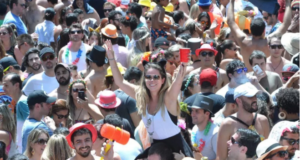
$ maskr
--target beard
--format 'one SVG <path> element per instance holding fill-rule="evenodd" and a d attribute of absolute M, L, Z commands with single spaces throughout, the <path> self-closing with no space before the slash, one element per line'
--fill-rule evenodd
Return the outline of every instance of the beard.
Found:
<path fill-rule="evenodd" d="M 66 79 L 65 77 L 61 77 L 59 80 L 57 80 L 59 84 L 59 85 L 64 86 L 68 85 L 70 81 L 71 77 L 70 75 L 68 79 Z"/>
<path fill-rule="evenodd" d="M 236 77 L 234 77 L 235 82 L 239 85 L 249 82 L 249 80 L 247 76 L 243 74 L 243 75 Z"/>
<path fill-rule="evenodd" d="M 255 101 L 250 104 L 249 104 L 243 100 L 242 101 L 243 107 L 247 112 L 252 113 L 259 111 L 258 110 L 257 101 Z M 256 108 L 253 108 L 253 106 L 256 106 Z"/>
<path fill-rule="evenodd" d="M 32 64 L 34 65 L 30 66 L 34 71 L 38 71 L 41 67 L 41 64 L 35 63 L 37 64 Z"/>
<path fill-rule="evenodd" d="M 79 148 L 78 152 L 76 149 L 76 151 L 81 157 L 85 158 L 89 156 L 91 151 L 91 147 L 90 146 L 87 146 Z M 81 149 L 84 149 L 85 148 L 89 151 L 84 152 L 80 152 Z"/>
<path fill-rule="evenodd" d="M 45 67 L 47 68 L 45 69 L 52 69 L 54 67 L 53 63 L 49 61 L 50 62 L 47 62 Z"/>

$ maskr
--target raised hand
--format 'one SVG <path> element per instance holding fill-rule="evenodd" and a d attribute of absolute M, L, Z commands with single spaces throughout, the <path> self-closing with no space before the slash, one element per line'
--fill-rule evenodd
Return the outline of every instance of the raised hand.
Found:
<path fill-rule="evenodd" d="M 104 46 L 104 47 L 106 50 L 106 52 L 108 59 L 113 59 L 114 57 L 114 55 L 111 41 L 110 40 L 106 40 Z"/>

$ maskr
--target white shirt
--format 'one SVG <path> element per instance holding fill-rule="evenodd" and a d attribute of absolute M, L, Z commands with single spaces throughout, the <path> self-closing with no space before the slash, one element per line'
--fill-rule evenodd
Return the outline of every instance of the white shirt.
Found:
<path fill-rule="evenodd" d="M 88 45 L 82 42 L 80 48 L 80 49 L 82 52 L 82 53 L 80 57 L 79 62 L 75 65 L 77 65 L 77 71 L 80 72 L 84 70 L 86 70 L 87 65 L 86 64 L 86 54 L 87 50 L 89 47 Z M 66 55 L 67 48 L 65 48 L 63 53 L 62 56 L 62 62 L 66 64 L 72 64 L 72 62 L 74 62 L 77 57 L 78 51 L 76 52 L 69 51 L 69 56 L 67 57 L 65 57 Z"/>
<path fill-rule="evenodd" d="M 203 156 L 208 157 L 209 160 L 214 160 L 216 159 L 217 147 L 217 141 L 219 128 L 216 124 L 212 123 L 210 127 L 210 129 L 207 135 L 205 137 L 204 132 L 206 130 L 201 131 L 200 132 L 196 124 L 192 130 L 191 137 L 192 145 L 197 144 L 197 148 L 202 147 L 203 147 L 202 152 L 201 152 Z"/>
<path fill-rule="evenodd" d="M 122 160 L 133 160 L 143 151 L 142 148 L 138 142 L 131 138 L 130 138 L 127 144 L 125 145 L 120 144 L 116 142 L 114 144 L 114 152 L 118 153 L 118 154 Z"/>
<path fill-rule="evenodd" d="M 214 122 L 214 124 L 218 125 L 219 127 L 225 119 L 226 118 L 223 113 L 224 109 L 223 107 L 222 109 L 221 109 L 216 113 L 214 117 L 212 117 L 212 118 Z"/>
<path fill-rule="evenodd" d="M 38 74 L 37 74 L 31 77 L 26 84 L 23 89 L 23 92 L 28 96 L 32 91 L 37 90 L 44 90 L 47 94 L 51 93 L 51 92 L 59 87 L 59 83 L 57 81 L 55 75 L 54 77 L 50 77 L 45 74 L 45 72 L 43 72 Z"/>
<path fill-rule="evenodd" d="M 54 42 L 54 32 L 55 24 L 51 21 L 45 20 L 45 21 L 39 24 L 35 27 L 35 33 L 39 34 L 38 35 L 38 43 L 47 43 L 49 46 L 51 42 Z"/>
<path fill-rule="evenodd" d="M 234 12 L 236 13 L 237 12 L 242 11 L 245 7 L 249 6 L 253 8 L 255 12 L 256 13 L 258 13 L 254 16 L 255 20 L 257 18 L 263 18 L 263 15 L 262 14 L 255 5 L 254 6 L 251 2 L 242 0 L 235 0 Z M 229 2 L 226 6 L 226 14 L 227 16 L 228 9 L 230 4 Z"/>

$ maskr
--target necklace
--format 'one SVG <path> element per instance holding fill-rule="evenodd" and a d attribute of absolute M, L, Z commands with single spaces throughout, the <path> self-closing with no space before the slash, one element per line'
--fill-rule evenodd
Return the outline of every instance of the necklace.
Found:
<path fill-rule="evenodd" d="M 76 58 L 72 63 L 73 65 L 77 65 L 77 64 L 79 61 L 82 54 L 82 50 L 80 48 L 77 53 Z M 72 42 L 69 42 L 67 46 L 65 57 L 67 59 L 68 59 L 70 51 L 70 48 L 72 44 Z"/>
<path fill-rule="evenodd" d="M 277 66 L 277 67 L 274 68 L 271 63 L 271 65 L 270 65 L 275 72 L 276 70 L 280 65 L 282 61 L 282 58 L 280 58 L 280 62 Z"/>
<path fill-rule="evenodd" d="M 197 131 L 196 133 L 194 132 L 193 131 L 191 135 L 193 144 L 194 147 L 199 149 L 200 153 L 204 148 L 205 144 L 206 143 L 204 139 L 203 139 L 204 137 L 199 140 L 198 142 L 197 137 Z M 213 121 L 209 120 L 205 128 L 204 132 L 204 136 L 207 136 L 209 132 L 212 122 Z"/>
<path fill-rule="evenodd" d="M 79 119 L 81 114 L 83 110 L 83 108 L 82 108 L 79 115 L 75 121 Z"/>

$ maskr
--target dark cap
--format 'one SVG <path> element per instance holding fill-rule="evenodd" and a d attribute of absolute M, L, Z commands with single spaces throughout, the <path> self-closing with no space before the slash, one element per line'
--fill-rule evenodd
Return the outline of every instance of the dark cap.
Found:
<path fill-rule="evenodd" d="M 37 103 L 53 103 L 57 100 L 56 99 L 55 97 L 51 97 L 47 96 L 48 95 L 44 92 L 46 91 L 40 90 L 36 90 L 32 92 L 28 95 L 27 102 L 29 106 L 34 105 Z"/>
<path fill-rule="evenodd" d="M 225 96 L 225 103 L 235 103 L 234 96 L 234 92 L 230 91 L 227 91 L 226 95 Z"/>
<path fill-rule="evenodd" d="M 95 63 L 99 66 L 103 66 L 103 65 L 108 63 L 108 61 L 106 57 L 106 51 L 103 47 L 99 46 L 94 46 L 91 52 L 87 53 L 86 58 L 90 61 Z"/>
<path fill-rule="evenodd" d="M 162 45 L 169 46 L 169 42 L 166 38 L 162 37 L 160 37 L 156 39 L 154 45 L 156 47 L 158 47 Z"/>
<path fill-rule="evenodd" d="M 12 57 L 5 57 L 0 60 L 0 64 L 1 64 L 4 70 L 8 67 L 11 66 L 19 66 L 19 65 L 16 60 Z"/>
<path fill-rule="evenodd" d="M 214 113 L 212 112 L 213 108 L 213 100 L 210 98 L 209 97 L 197 94 L 192 106 L 188 106 L 191 108 L 200 109 L 202 109 L 210 112 L 212 117 L 214 116 Z"/>
<path fill-rule="evenodd" d="M 53 49 L 51 48 L 53 47 L 47 47 L 43 48 L 40 52 L 40 58 L 44 56 L 43 55 L 47 53 L 52 53 L 55 57 L 55 53 Z"/>
<path fill-rule="evenodd" d="M 54 17 L 55 13 L 56 14 L 54 9 L 52 8 L 47 8 L 45 11 L 45 16 L 48 17 Z"/>
<path fill-rule="evenodd" d="M 60 63 L 56 65 L 54 69 L 55 73 L 56 73 L 56 72 L 59 67 L 63 67 L 64 68 L 70 72 L 70 69 L 68 65 L 64 63 Z"/>

